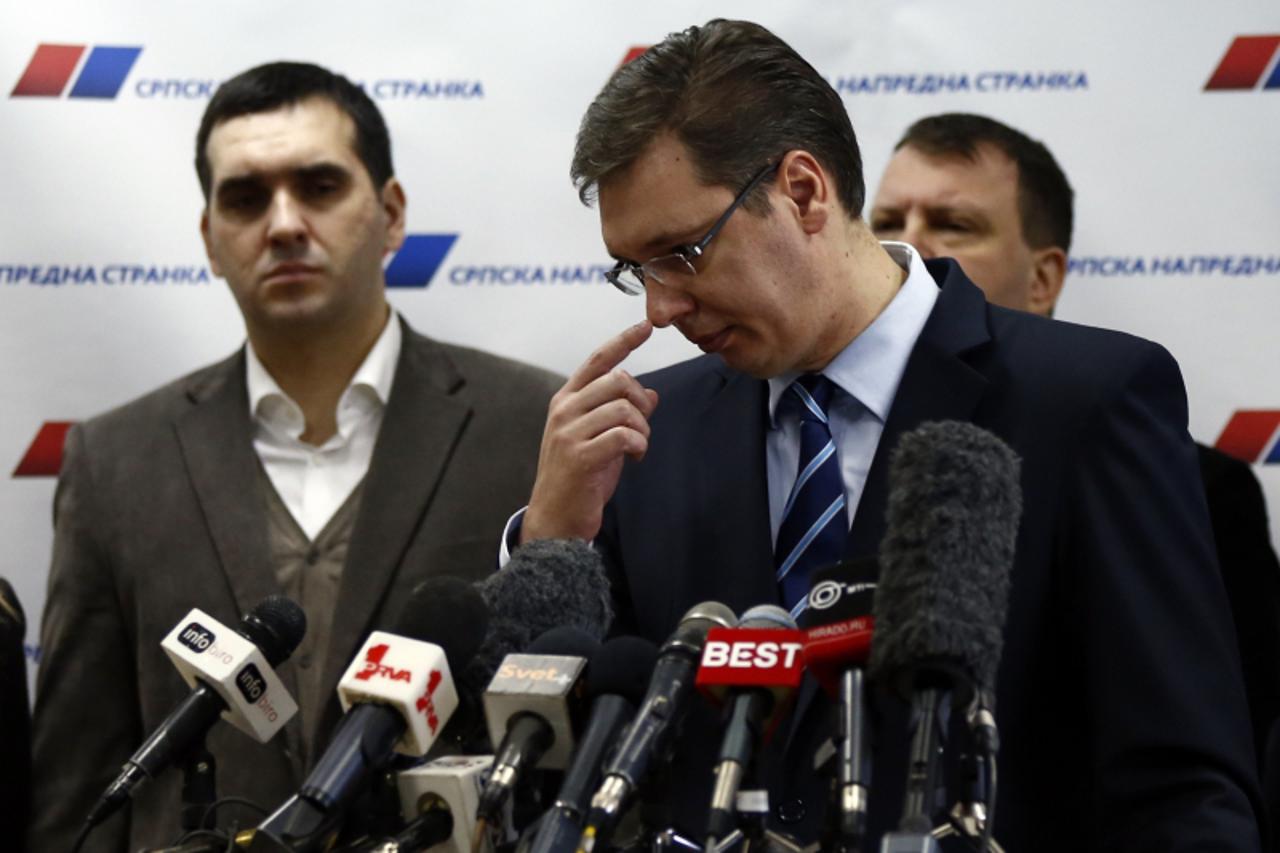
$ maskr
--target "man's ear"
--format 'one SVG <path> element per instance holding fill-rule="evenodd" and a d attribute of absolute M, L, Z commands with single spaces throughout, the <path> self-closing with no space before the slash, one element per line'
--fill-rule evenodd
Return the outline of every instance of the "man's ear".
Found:
<path fill-rule="evenodd" d="M 794 149 L 786 154 L 781 161 L 775 181 L 777 188 L 806 234 L 815 234 L 820 232 L 834 213 L 834 188 L 829 176 L 815 157 L 804 149 Z"/>
<path fill-rule="evenodd" d="M 207 258 L 209 262 L 210 270 L 215 277 L 222 277 L 220 266 L 216 259 L 212 250 L 209 231 L 210 227 L 208 205 L 202 210 L 200 220 L 200 231 Z"/>
<path fill-rule="evenodd" d="M 406 216 L 407 200 L 403 187 L 394 176 L 387 180 L 382 189 L 380 199 L 384 213 L 387 217 L 387 236 L 384 252 L 389 254 L 398 250 L 404 242 L 406 227 Z"/>
<path fill-rule="evenodd" d="M 1051 316 L 1064 284 L 1067 265 L 1067 254 L 1061 247 L 1052 246 L 1033 250 L 1032 257 L 1032 280 L 1029 294 L 1028 311 L 1043 316 Z"/>

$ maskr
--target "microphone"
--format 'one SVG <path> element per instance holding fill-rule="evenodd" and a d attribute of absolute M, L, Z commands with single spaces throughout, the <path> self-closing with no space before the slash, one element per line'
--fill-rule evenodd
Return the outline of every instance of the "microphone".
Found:
<path fill-rule="evenodd" d="M 533 642 L 527 653 L 507 655 L 484 696 L 485 714 L 492 743 L 498 743 L 491 774 L 479 801 L 478 818 L 489 824 L 496 823 L 523 770 L 534 766 L 547 769 L 564 769 L 568 763 L 574 746 L 571 702 L 589 658 L 600 645 L 596 639 L 575 627 L 553 628 Z"/>
<path fill-rule="evenodd" d="M 950 700 L 961 707 L 989 705 L 999 662 L 1021 506 L 1018 456 L 997 437 L 971 424 L 950 421 L 925 424 L 903 436 L 891 459 L 887 525 L 880 555 L 883 569 L 875 599 L 876 638 L 871 650 L 870 674 L 911 702 L 916 723 L 900 830 L 885 836 L 881 851 L 916 850 L 931 830 L 931 799 L 937 793 L 939 716 Z"/>
<path fill-rule="evenodd" d="M 286 596 L 272 595 L 253 608 L 234 630 L 195 608 L 163 639 L 161 646 L 192 690 L 127 761 L 116 779 L 110 784 L 86 818 L 84 834 L 120 808 L 146 780 L 151 779 L 190 749 L 197 747 L 220 716 L 264 744 L 296 713 L 297 707 L 272 669 L 287 660 L 305 634 L 306 618 L 300 607 Z"/>
<path fill-rule="evenodd" d="M 416 851 L 430 849 L 435 853 L 472 853 L 476 846 L 474 832 L 481 788 L 493 762 L 493 756 L 446 756 L 396 774 L 402 814 L 411 820 L 396 837 L 394 850 Z M 480 849 L 492 850 L 494 846 L 491 838 L 482 838 Z"/>
<path fill-rule="evenodd" d="M 544 816 L 529 853 L 571 853 L 576 849 L 591 796 L 600 780 L 604 758 L 643 698 L 658 656 L 657 645 L 639 637 L 621 636 L 604 643 L 589 659 L 586 677 L 586 699 L 593 700 L 589 719 L 572 760 L 566 771 L 552 808 Z"/>
<path fill-rule="evenodd" d="M 614 619 L 609 582 L 600 556 L 589 543 L 581 540 L 536 540 L 517 547 L 507 565 L 478 584 L 477 588 L 490 612 L 488 634 L 461 679 L 464 688 L 477 695 L 483 693 L 504 657 L 511 652 L 526 649 L 537 638 L 554 628 L 565 626 L 579 629 L 598 641 L 603 639 Z"/>
<path fill-rule="evenodd" d="M 346 807 L 391 760 L 396 752 L 422 757 L 430 748 L 459 703 L 449 664 L 460 665 L 474 655 L 484 636 L 488 614 L 479 593 L 461 579 L 437 576 L 418 584 L 405 603 L 392 632 L 375 631 L 370 635 L 339 681 L 338 694 L 345 714 L 325 751 L 298 792 L 259 825 L 250 843 L 249 851 L 320 851 L 336 837 Z"/>
<path fill-rule="evenodd" d="M 615 827 L 622 810 L 646 775 L 651 764 L 665 752 L 686 710 L 698 661 L 710 630 L 718 626 L 728 628 L 736 624 L 736 618 L 729 608 L 719 602 L 705 602 L 690 609 L 661 649 L 641 708 L 625 733 L 617 751 L 605 767 L 604 779 L 591 802 L 591 808 L 579 845 L 581 853 L 589 853 L 597 843 L 604 845 Z"/>
<path fill-rule="evenodd" d="M 878 568 L 878 560 L 871 555 L 814 571 L 808 606 L 801 616 L 806 628 L 805 664 L 827 693 L 838 700 L 836 792 L 837 806 L 831 811 L 832 818 L 839 816 L 828 829 L 832 836 L 827 846 L 834 848 L 840 844 L 844 850 L 859 850 L 866 832 L 869 786 L 868 746 L 865 674 L 863 668 L 869 656 L 874 625 L 872 614 Z"/>
<path fill-rule="evenodd" d="M 699 691 L 717 704 L 723 704 L 728 689 L 728 723 L 715 772 L 716 780 L 709 813 L 706 845 L 709 850 L 736 829 L 736 799 L 744 775 L 751 762 L 753 747 L 757 740 L 768 740 L 803 678 L 802 636 L 789 612 L 775 605 L 758 605 L 744 613 L 737 628 L 713 628 L 708 634 L 696 680 Z"/>

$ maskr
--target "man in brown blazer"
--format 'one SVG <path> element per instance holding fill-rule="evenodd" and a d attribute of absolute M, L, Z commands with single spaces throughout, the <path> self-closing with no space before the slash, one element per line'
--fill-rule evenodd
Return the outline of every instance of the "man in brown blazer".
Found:
<path fill-rule="evenodd" d="M 312 65 L 276 63 L 249 70 L 224 84 L 210 102 L 198 133 L 196 164 L 206 202 L 200 226 L 213 272 L 226 279 L 245 320 L 248 344 L 234 355 L 71 430 L 55 502 L 55 537 L 34 722 L 34 814 L 28 839 L 31 850 L 68 850 L 88 811 L 126 759 L 188 691 L 158 644 L 192 606 L 229 625 L 269 594 L 285 592 L 302 605 L 310 624 L 302 644 L 279 672 L 301 710 L 280 736 L 264 746 L 222 723 L 208 734 L 220 796 L 238 796 L 271 810 L 297 788 L 340 716 L 333 688 L 367 632 L 387 625 L 414 585 L 433 573 L 478 577 L 494 566 L 494 534 L 529 495 L 547 402 L 561 380 L 541 370 L 417 335 L 391 312 L 384 296 L 383 258 L 402 244 L 406 195 L 393 174 L 387 129 L 373 102 L 347 79 Z M 132 806 L 93 831 L 84 850 L 120 851 L 171 844 L 179 835 L 181 773 L 172 770 L 138 791 Z M 241 826 L 259 816 L 244 810 Z"/>

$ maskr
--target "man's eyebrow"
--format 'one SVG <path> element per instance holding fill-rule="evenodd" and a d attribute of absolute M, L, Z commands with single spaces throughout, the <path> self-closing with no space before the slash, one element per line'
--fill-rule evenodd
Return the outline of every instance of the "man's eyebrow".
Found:
<path fill-rule="evenodd" d="M 637 261 L 610 251 L 610 256 L 617 261 L 637 265 L 667 254 L 675 247 L 691 244 L 702 238 L 710 227 L 712 223 L 706 223 L 686 228 L 669 228 L 648 239 L 641 248 L 647 249 L 645 261 Z"/>
<path fill-rule="evenodd" d="M 219 179 L 214 188 L 214 196 L 238 190 L 251 188 L 261 185 L 263 177 L 261 173 L 250 172 L 244 174 L 234 175 Z"/>
<path fill-rule="evenodd" d="M 952 201 L 947 203 L 931 204 L 925 206 L 930 213 L 961 214 L 973 216 L 986 216 L 985 212 L 980 206 L 960 201 Z"/>
<path fill-rule="evenodd" d="M 350 170 L 339 164 L 327 161 L 291 170 L 294 176 L 305 179 L 333 177 L 346 177 L 351 174 Z"/>
<path fill-rule="evenodd" d="M 290 177 L 304 180 L 329 177 L 345 177 L 350 175 L 351 171 L 343 165 L 329 161 L 324 161 L 287 170 L 285 171 Z M 277 173 L 261 170 L 252 170 L 239 174 L 234 174 L 218 180 L 215 189 L 215 193 L 231 190 L 251 187 L 264 183 Z"/>

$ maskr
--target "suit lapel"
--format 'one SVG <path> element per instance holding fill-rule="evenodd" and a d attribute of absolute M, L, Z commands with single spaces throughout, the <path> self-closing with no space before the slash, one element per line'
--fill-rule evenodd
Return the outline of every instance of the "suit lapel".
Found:
<path fill-rule="evenodd" d="M 246 613 L 268 595 L 283 593 L 272 569 L 263 508 L 256 485 L 259 463 L 252 445 L 253 428 L 248 409 L 243 351 L 202 376 L 200 383 L 187 392 L 196 405 L 177 419 L 175 427 L 186 465 L 216 551 L 240 613 Z"/>
<path fill-rule="evenodd" d="M 930 420 L 969 420 L 987 386 L 987 380 L 965 360 L 963 356 L 990 340 L 985 320 L 985 301 L 980 291 L 966 279 L 954 261 L 927 261 L 928 269 L 942 287 L 936 303 L 912 351 L 879 440 L 846 545 L 845 559 L 877 553 L 885 528 L 885 513 L 889 489 L 888 473 L 891 455 L 903 434 Z"/>
<path fill-rule="evenodd" d="M 372 624 L 375 615 L 383 605 L 402 558 L 409 545 L 471 413 L 471 407 L 458 395 L 464 384 L 463 377 L 439 347 L 402 324 L 403 342 L 390 396 L 368 472 L 347 555 L 325 664 L 325 683 L 333 688 L 368 631 L 389 626 Z"/>
<path fill-rule="evenodd" d="M 239 614 L 247 613 L 267 596 L 284 594 L 274 572 L 268 539 L 265 509 L 257 485 L 259 462 L 253 447 L 253 427 L 248 408 L 244 350 L 201 375 L 187 393 L 195 406 L 176 420 L 175 429 L 182 454 L 208 530 Z M 287 752 L 295 773 L 301 777 L 300 726 L 295 722 L 284 728 Z M 290 695 L 299 695 L 294 667 L 284 666 L 277 672 Z"/>
<path fill-rule="evenodd" d="M 938 299 L 910 355 L 874 456 L 845 548 L 845 560 L 877 554 L 887 525 L 885 515 L 890 484 L 888 476 L 890 459 L 902 435 L 927 421 L 946 420 L 969 421 L 988 384 L 986 378 L 963 358 L 991 340 L 985 317 L 985 300 L 981 292 L 965 277 L 954 260 L 926 261 L 926 265 L 941 288 Z M 784 750 L 789 750 L 818 691 L 815 679 L 806 678 L 798 695 Z"/>
<path fill-rule="evenodd" d="M 697 419 L 693 449 L 695 456 L 688 461 L 698 469 L 692 506 L 712 509 L 704 525 L 698 525 L 697 540 L 686 545 L 697 560 L 689 569 L 703 579 L 696 590 L 707 599 L 720 600 L 738 613 L 756 604 L 779 601 L 773 566 L 764 451 L 767 422 L 767 384 L 723 367 L 724 385 Z M 669 622 L 673 625 L 683 613 L 672 613 Z"/>

